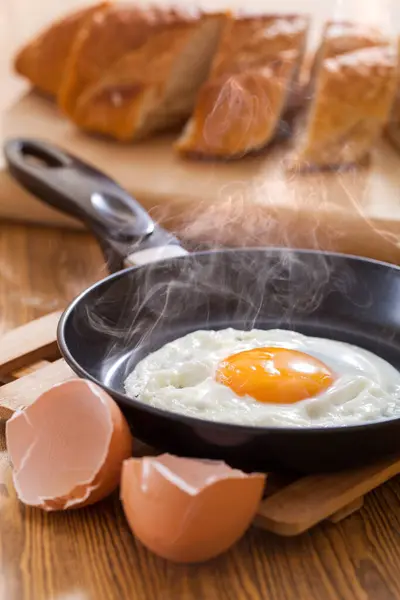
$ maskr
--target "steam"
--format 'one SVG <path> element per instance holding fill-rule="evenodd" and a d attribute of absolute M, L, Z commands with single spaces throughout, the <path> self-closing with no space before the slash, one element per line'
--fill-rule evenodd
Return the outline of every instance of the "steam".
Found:
<path fill-rule="evenodd" d="M 338 268 L 325 254 L 317 253 L 306 258 L 290 249 L 277 250 L 273 255 L 266 250 L 233 249 L 228 251 L 193 254 L 186 257 L 157 262 L 136 270 L 115 281 L 89 304 L 80 308 L 85 312 L 77 317 L 89 325 L 89 329 L 107 341 L 107 355 L 101 359 L 110 359 L 110 365 L 123 354 L 131 353 L 122 366 L 124 378 L 129 374 L 136 362 L 165 343 L 194 330 L 232 327 L 243 330 L 277 328 L 300 330 L 312 321 L 311 317 L 330 296 L 337 294 L 351 297 L 356 283 L 354 273 L 349 268 Z M 366 287 L 354 302 L 367 306 L 373 301 Z M 85 336 L 85 325 L 81 333 Z"/>
<path fill-rule="evenodd" d="M 373 302 L 372 291 L 344 261 L 338 266 L 327 254 L 317 252 L 307 260 L 295 250 L 299 248 L 350 251 L 347 245 L 352 233 L 360 240 L 365 239 L 365 256 L 387 243 L 389 253 L 399 248 L 398 240 L 374 228 L 373 224 L 362 218 L 363 208 L 356 199 L 356 192 L 365 174 L 355 170 L 327 174 L 308 175 L 299 190 L 299 181 L 293 173 L 284 180 L 279 176 L 267 178 L 262 174 L 251 183 L 237 180 L 221 188 L 217 201 L 210 203 L 206 201 L 172 219 L 168 211 L 159 208 L 156 215 L 180 240 L 186 241 L 191 252 L 212 248 L 217 252 L 185 257 L 152 264 L 138 270 L 128 278 L 118 280 L 86 307 L 81 319 L 101 337 L 107 337 L 107 355 L 111 360 L 128 351 L 132 351 L 132 358 L 123 365 L 123 376 L 128 375 L 137 360 L 165 343 L 190 331 L 206 328 L 234 327 L 247 330 L 254 328 L 282 328 L 303 331 L 319 320 L 319 308 L 331 298 L 345 298 L 362 310 Z M 353 224 L 348 211 L 332 210 L 339 189 L 352 204 L 356 217 Z M 317 201 L 320 209 L 314 213 L 306 206 Z M 271 257 L 268 252 L 268 247 L 283 247 Z M 265 246 L 266 250 L 252 252 L 250 248 Z M 233 249 L 226 254 L 217 251 L 227 247 Z M 327 178 L 331 178 L 329 186 L 320 185 Z M 250 194 L 253 200 L 249 211 Z"/>
<path fill-rule="evenodd" d="M 245 146 L 252 146 L 260 135 L 260 130 L 266 133 L 273 125 L 273 115 L 275 111 L 274 102 L 275 88 L 279 87 L 280 81 L 275 81 L 274 87 L 272 83 L 274 74 L 272 68 L 264 68 L 266 81 L 264 86 L 250 73 L 245 76 L 235 75 L 228 77 L 222 86 L 217 84 L 216 94 L 213 100 L 211 109 L 205 122 L 203 134 L 207 146 L 215 151 L 217 155 L 222 143 L 222 148 L 229 141 L 229 145 L 238 147 L 237 157 L 243 154 Z M 271 79 L 267 86 L 267 78 Z"/>
<path fill-rule="evenodd" d="M 157 218 L 187 244 L 192 252 L 213 248 L 213 253 L 202 253 L 150 264 L 116 281 L 87 305 L 79 317 L 107 343 L 107 358 L 114 359 L 129 351 L 133 355 L 122 367 L 124 377 L 131 371 L 136 361 L 165 343 L 190 331 L 207 328 L 234 327 L 247 330 L 254 328 L 286 328 L 318 334 L 319 309 L 327 302 L 345 298 L 361 309 L 369 307 L 373 301 L 373 293 L 345 261 L 338 263 L 319 249 L 348 251 L 349 231 L 360 237 L 357 227 L 364 226 L 366 256 L 373 244 L 388 245 L 389 251 L 398 248 L 398 239 L 374 229 L 373 224 L 358 215 L 353 224 L 348 212 L 332 211 L 333 201 L 331 195 L 340 189 L 354 205 L 354 211 L 362 213 L 362 206 L 357 204 L 355 191 L 364 175 L 355 170 L 327 174 L 315 174 L 304 179 L 304 187 L 299 190 L 299 180 L 292 174 L 285 180 L 280 177 L 267 178 L 262 174 L 251 183 L 238 180 L 221 188 L 218 200 L 212 203 L 205 201 L 173 221 L 168 212 L 158 209 Z M 318 251 L 307 258 L 296 252 L 296 248 L 307 248 Z M 319 211 L 310 212 L 305 205 L 319 202 Z M 283 247 L 272 255 L 268 251 L 268 247 Z M 329 176 L 331 180 L 329 187 L 320 184 Z M 249 211 L 249 194 L 254 196 Z M 265 250 L 250 250 L 265 245 Z M 346 328 L 339 321 L 336 326 Z M 227 247 L 232 249 L 228 252 L 222 251 Z M 327 223 L 325 213 L 331 219 Z"/>

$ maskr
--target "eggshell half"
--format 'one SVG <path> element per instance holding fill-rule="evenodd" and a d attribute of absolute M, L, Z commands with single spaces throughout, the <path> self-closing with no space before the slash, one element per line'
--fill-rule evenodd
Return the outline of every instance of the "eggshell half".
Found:
<path fill-rule="evenodd" d="M 147 548 L 162 557 L 177 562 L 187 563 L 204 561 L 218 555 L 228 549 L 242 536 L 253 520 L 263 493 L 266 475 L 256 473 L 248 475 L 221 462 L 181 458 L 167 454 L 156 457 L 147 457 L 140 459 L 130 459 L 124 462 L 122 473 L 121 490 L 121 499 L 126 517 L 133 533 Z"/>
<path fill-rule="evenodd" d="M 36 401 L 24 410 L 15 413 L 6 425 L 7 448 L 14 468 L 13 477 L 17 495 L 24 504 L 39 507 L 48 511 L 75 508 L 91 504 L 109 495 L 119 485 L 123 461 L 132 455 L 132 437 L 127 423 L 118 406 L 107 393 L 93 383 L 80 379 L 74 379 L 55 386 L 38 397 Z"/>

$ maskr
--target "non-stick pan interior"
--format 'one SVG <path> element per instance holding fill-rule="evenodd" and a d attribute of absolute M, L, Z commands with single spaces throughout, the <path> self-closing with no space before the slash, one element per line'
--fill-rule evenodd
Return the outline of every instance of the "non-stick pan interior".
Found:
<path fill-rule="evenodd" d="M 400 369 L 400 270 L 385 264 L 341 255 L 273 249 L 223 251 L 194 254 L 119 273 L 96 285 L 75 301 L 65 315 L 60 328 L 60 342 L 66 358 L 95 379 L 116 392 L 123 393 L 123 381 L 140 359 L 172 339 L 198 329 L 234 327 L 239 329 L 264 328 L 282 328 L 356 344 L 376 353 Z"/>

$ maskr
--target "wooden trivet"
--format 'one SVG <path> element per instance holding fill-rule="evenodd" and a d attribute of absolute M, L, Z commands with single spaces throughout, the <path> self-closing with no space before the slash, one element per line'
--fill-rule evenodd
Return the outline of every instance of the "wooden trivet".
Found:
<path fill-rule="evenodd" d="M 253 525 L 283 536 L 292 536 L 304 532 L 320 522 L 328 519 L 336 523 L 362 508 L 364 495 L 400 473 L 400 459 L 391 459 L 360 469 L 330 474 L 305 476 L 297 479 L 285 480 L 277 474 L 273 473 L 269 475 L 267 487 L 267 496 L 261 503 Z M 0 423 L 10 418 L 14 411 L 30 404 L 42 393 L 54 385 L 75 377 L 74 373 L 60 357 L 56 340 L 56 329 L 60 314 L 54 313 L 11 331 L 3 336 L 0 341 Z M 152 449 L 138 442 L 135 454 L 140 455 L 154 453 Z M 4 426 L 0 431 L 0 437 L 4 435 Z M 4 439 L 0 440 L 0 448 L 4 443 Z"/>

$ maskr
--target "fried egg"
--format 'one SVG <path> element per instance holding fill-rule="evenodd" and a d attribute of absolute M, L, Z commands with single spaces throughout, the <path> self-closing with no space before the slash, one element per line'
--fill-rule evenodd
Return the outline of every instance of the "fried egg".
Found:
<path fill-rule="evenodd" d="M 336 426 L 363 423 L 400 416 L 400 374 L 394 367 L 373 353 L 349 344 L 332 340 L 312 337 L 286 330 L 263 330 L 241 331 L 230 328 L 223 330 L 199 330 L 171 342 L 143 359 L 125 381 L 125 390 L 128 396 L 157 408 L 207 420 L 256 426 L 301 427 Z"/>

